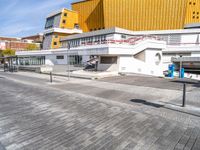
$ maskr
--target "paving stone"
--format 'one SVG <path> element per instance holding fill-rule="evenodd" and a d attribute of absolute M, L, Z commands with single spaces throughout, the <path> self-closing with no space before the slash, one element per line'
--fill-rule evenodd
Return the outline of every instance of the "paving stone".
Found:
<path fill-rule="evenodd" d="M 47 85 L 45 80 L 18 76 L 14 74 L 4 80 L 0 80 L 0 149 L 21 150 L 71 150 L 123 150 L 142 150 L 146 149 L 159 150 L 175 149 L 196 150 L 200 150 L 200 126 L 198 126 L 199 117 L 170 110 L 149 106 L 125 103 L 121 99 L 124 97 L 113 98 L 115 94 L 120 93 L 115 91 L 101 88 L 104 83 L 101 83 L 100 91 L 93 95 L 91 93 L 91 86 L 82 93 L 75 92 L 64 89 L 64 86 L 71 86 L 63 84 L 54 86 Z M 78 92 L 80 86 L 74 85 Z M 21 83 L 15 80 L 23 81 Z M 12 76 L 15 79 L 11 80 Z M 195 124 L 195 119 L 198 123 Z M 107 95 L 102 96 L 103 93 Z M 80 88 L 86 88 L 84 86 Z"/>

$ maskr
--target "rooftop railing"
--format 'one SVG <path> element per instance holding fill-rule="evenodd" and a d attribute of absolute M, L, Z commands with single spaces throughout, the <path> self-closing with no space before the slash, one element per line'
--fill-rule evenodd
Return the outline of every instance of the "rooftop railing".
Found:
<path fill-rule="evenodd" d="M 81 41 L 78 45 L 77 43 L 75 44 L 70 43 L 72 44 L 70 44 L 72 48 L 84 46 L 102 45 L 105 44 L 119 44 L 134 45 L 142 41 L 147 40 L 159 40 L 161 41 L 162 39 L 158 37 L 154 36 L 142 36 L 140 37 L 134 37 L 126 39 L 119 40 L 109 39 L 105 40 L 91 41 Z M 62 48 L 65 48 L 65 45 L 63 45 Z"/>

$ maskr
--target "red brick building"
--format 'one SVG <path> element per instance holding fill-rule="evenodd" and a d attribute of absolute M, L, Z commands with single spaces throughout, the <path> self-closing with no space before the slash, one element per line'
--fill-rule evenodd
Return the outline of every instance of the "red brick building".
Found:
<path fill-rule="evenodd" d="M 1 45 L 0 48 L 1 50 L 10 49 L 18 51 L 21 50 L 27 50 L 29 45 L 33 44 L 37 46 L 39 50 L 40 48 L 41 50 L 41 44 L 43 40 L 43 35 L 41 34 L 37 34 L 39 35 L 35 35 L 21 38 L 7 37 L 0 37 L 0 41 Z"/>

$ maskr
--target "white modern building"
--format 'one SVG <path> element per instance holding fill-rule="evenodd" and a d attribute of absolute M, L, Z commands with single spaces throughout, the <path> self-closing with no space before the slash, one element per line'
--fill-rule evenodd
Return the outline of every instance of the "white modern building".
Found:
<path fill-rule="evenodd" d="M 196 68 L 200 67 L 200 60 L 195 57 L 200 57 L 200 43 L 199 39 L 200 33 L 200 29 L 169 30 L 153 31 L 142 31 L 136 32 L 114 27 L 115 28 L 106 29 L 90 32 L 72 35 L 65 38 L 61 39 L 62 47 L 59 49 L 50 50 L 32 51 L 25 51 L 17 52 L 17 56 L 21 58 L 21 63 L 24 64 L 23 60 L 29 63 L 26 64 L 33 64 L 28 61 L 34 58 L 35 60 L 42 56 L 43 60 L 41 64 L 51 65 L 64 64 L 68 62 L 67 58 L 70 58 L 69 62 L 74 61 L 72 62 L 76 63 L 77 59 L 82 61 L 78 63 L 84 64 L 94 57 L 98 60 L 97 70 L 102 71 L 111 71 L 121 73 L 137 73 L 150 75 L 157 76 L 163 76 L 163 71 L 168 69 L 168 65 L 173 63 L 173 60 L 176 64 L 180 61 L 184 63 L 185 56 L 191 58 L 187 60 L 186 67 L 193 67 L 187 64 L 193 63 L 196 67 Z M 180 56 L 183 56 L 182 60 L 178 60 Z M 70 44 L 70 50 L 68 49 Z M 195 60 L 195 63 L 192 61 Z"/>

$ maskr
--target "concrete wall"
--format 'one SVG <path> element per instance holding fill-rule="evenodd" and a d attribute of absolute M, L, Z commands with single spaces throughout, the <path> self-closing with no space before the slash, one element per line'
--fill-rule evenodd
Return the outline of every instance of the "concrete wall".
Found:
<path fill-rule="evenodd" d="M 98 65 L 98 66 L 97 70 L 100 71 L 111 71 L 118 72 L 119 70 L 119 57 L 117 57 L 117 63 L 115 64 L 102 64 L 99 60 Z"/>
<path fill-rule="evenodd" d="M 200 52 L 192 52 L 191 55 L 191 57 L 200 57 Z"/>
<path fill-rule="evenodd" d="M 198 34 L 192 34 L 194 35 L 190 34 L 188 35 L 182 35 L 181 38 L 181 43 L 194 43 L 187 46 L 190 46 L 195 45 L 196 41 L 198 44 Z"/>
<path fill-rule="evenodd" d="M 67 64 L 67 55 L 65 54 L 56 54 L 58 55 L 53 54 L 51 55 L 45 55 L 45 64 L 48 65 L 62 65 Z M 82 61 L 85 65 L 89 59 L 90 61 L 90 56 L 86 55 L 88 56 L 82 56 Z M 64 59 L 56 59 L 56 56 L 64 56 Z"/>
<path fill-rule="evenodd" d="M 45 35 L 45 37 L 43 43 L 43 49 L 46 50 L 50 49 L 51 47 L 51 46 L 53 35 L 52 34 L 50 35 Z"/>
<path fill-rule="evenodd" d="M 59 54 L 57 55 L 46 55 L 45 58 L 45 64 L 48 65 L 56 65 L 67 64 L 67 55 Z M 60 56 L 63 55 L 64 57 L 64 59 L 56 59 L 56 56 Z"/>
<path fill-rule="evenodd" d="M 145 50 L 145 61 L 139 60 L 135 58 L 132 56 L 120 56 L 119 60 L 119 72 L 124 73 L 136 73 L 149 75 L 158 76 L 163 76 L 163 69 L 162 56 L 162 52 L 161 50 L 157 50 L 147 49 L 149 50 Z M 155 57 L 158 52 L 161 56 L 161 60 L 159 64 L 156 64 L 156 57 Z"/>

